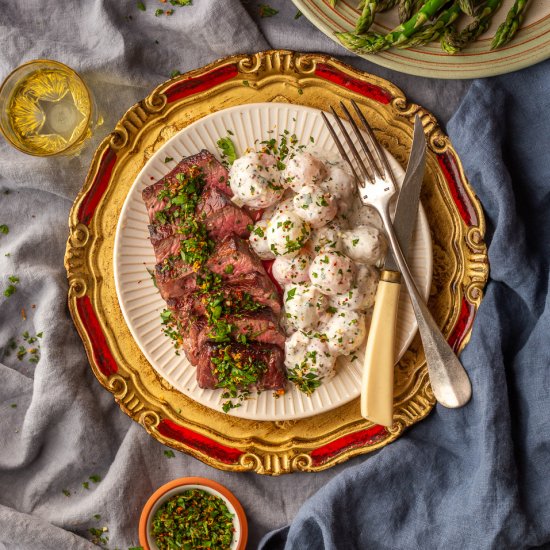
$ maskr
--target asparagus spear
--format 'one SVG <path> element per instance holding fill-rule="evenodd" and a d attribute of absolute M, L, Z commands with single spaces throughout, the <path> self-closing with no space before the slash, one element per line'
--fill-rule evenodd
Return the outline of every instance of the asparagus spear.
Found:
<path fill-rule="evenodd" d="M 454 54 L 462 50 L 466 45 L 474 40 L 487 30 L 493 15 L 501 6 L 503 0 L 488 0 L 478 12 L 473 22 L 460 32 L 446 32 L 441 41 L 441 46 L 447 53 Z"/>
<path fill-rule="evenodd" d="M 398 46 L 400 48 L 404 48 L 426 44 L 433 41 L 438 40 L 442 37 L 448 27 L 453 24 L 456 19 L 461 15 L 462 10 L 458 3 L 454 3 L 442 12 L 433 23 L 425 25 L 418 33 L 414 34 L 412 38 Z"/>
<path fill-rule="evenodd" d="M 413 13 L 413 4 L 416 3 L 412 0 L 400 0 L 398 4 L 398 9 L 399 19 L 401 23 L 408 21 L 411 17 Z"/>
<path fill-rule="evenodd" d="M 357 7 L 363 10 L 356 23 L 355 34 L 363 34 L 367 32 L 372 24 L 374 19 L 375 13 L 386 11 L 393 8 L 399 0 L 363 0 Z"/>
<path fill-rule="evenodd" d="M 508 13 L 505 21 L 498 28 L 491 44 L 491 49 L 499 48 L 509 42 L 514 36 L 521 24 L 528 4 L 528 0 L 516 0 L 514 4 Z"/>
<path fill-rule="evenodd" d="M 479 0 L 457 0 L 460 7 L 463 12 L 470 16 L 475 16 L 475 11 L 479 4 Z"/>
<path fill-rule="evenodd" d="M 370 33 L 362 35 L 351 33 L 336 33 L 336 35 L 343 45 L 349 49 L 362 53 L 370 53 L 387 49 L 393 46 L 397 46 L 411 38 L 415 33 L 419 31 L 422 25 L 434 17 L 440 9 L 444 7 L 448 0 L 427 0 L 422 6 L 419 11 L 412 16 L 409 20 L 401 24 L 386 35 L 382 35 L 377 33 Z"/>

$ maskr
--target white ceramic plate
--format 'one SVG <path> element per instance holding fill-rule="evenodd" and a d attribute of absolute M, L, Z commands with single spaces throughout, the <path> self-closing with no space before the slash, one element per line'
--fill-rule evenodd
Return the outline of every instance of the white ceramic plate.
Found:
<path fill-rule="evenodd" d="M 121 309 L 132 334 L 145 356 L 159 374 L 175 388 L 205 406 L 221 411 L 221 390 L 207 390 L 199 388 L 195 379 L 195 369 L 183 355 L 176 355 L 169 339 L 162 334 L 159 314 L 165 307 L 165 303 L 150 279 L 146 268 L 154 268 L 155 258 L 152 246 L 148 238 L 148 216 L 141 195 L 143 189 L 169 172 L 178 160 L 206 149 L 219 156 L 216 141 L 230 130 L 239 155 L 258 140 L 268 139 L 281 133 L 286 129 L 305 145 L 309 144 L 312 136 L 316 147 L 334 155 L 335 148 L 318 110 L 301 106 L 273 103 L 261 103 L 234 107 L 214 113 L 192 124 L 173 137 L 152 156 L 138 175 L 124 203 L 116 231 L 114 255 L 114 271 L 116 287 Z M 254 420 L 291 420 L 315 415 L 344 404 L 359 396 L 362 362 L 364 347 L 357 352 L 358 359 L 352 362 L 346 357 L 339 358 L 336 376 L 324 384 L 309 398 L 290 383 L 286 394 L 276 399 L 269 390 L 242 404 L 228 414 Z M 422 293 L 427 296 L 431 282 L 432 270 L 432 253 L 429 229 L 424 210 L 420 208 L 409 256 L 412 272 Z M 416 321 L 405 290 L 401 292 L 397 326 L 397 351 L 399 358 L 408 347 L 417 329 Z M 403 171 L 395 159 L 391 158 L 398 179 L 402 179 Z M 165 157 L 172 157 L 175 161 L 164 163 Z"/>

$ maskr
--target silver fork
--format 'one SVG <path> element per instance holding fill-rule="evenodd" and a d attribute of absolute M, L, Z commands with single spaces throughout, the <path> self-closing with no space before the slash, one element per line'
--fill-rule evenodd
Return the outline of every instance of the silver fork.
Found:
<path fill-rule="evenodd" d="M 338 115 L 331 105 L 331 109 L 339 128 L 363 177 L 359 177 L 345 149 L 326 115 L 322 113 L 323 119 L 336 144 L 339 151 L 350 167 L 358 183 L 358 190 L 362 202 L 375 208 L 381 217 L 393 253 L 402 275 L 412 303 L 425 353 L 431 385 L 436 399 L 443 405 L 450 408 L 460 407 L 467 403 L 471 396 L 471 385 L 468 376 L 459 360 L 445 339 L 427 307 L 416 286 L 397 239 L 389 213 L 389 204 L 397 189 L 396 181 L 383 149 L 377 140 L 372 129 L 356 103 L 352 100 L 352 105 L 366 133 L 366 140 L 346 106 L 340 101 L 341 107 L 351 125 L 366 158 L 366 163 L 359 153 Z"/>

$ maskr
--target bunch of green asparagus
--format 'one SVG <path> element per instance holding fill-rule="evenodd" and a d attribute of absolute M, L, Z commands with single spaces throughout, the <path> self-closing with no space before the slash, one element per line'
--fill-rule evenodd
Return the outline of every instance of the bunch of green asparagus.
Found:
<path fill-rule="evenodd" d="M 487 30 L 493 16 L 502 5 L 503 0 L 361 0 L 358 7 L 361 11 L 354 32 L 335 33 L 343 45 L 353 51 L 364 54 L 385 50 L 391 47 L 405 48 L 427 44 L 439 40 L 444 51 L 451 54 L 457 53 Z M 498 28 L 491 44 L 491 49 L 499 48 L 510 41 L 522 23 L 529 0 L 516 0 L 505 20 Z M 401 24 L 385 35 L 369 31 L 376 13 L 387 11 L 397 6 Z M 459 30 L 457 20 L 463 16 L 471 17 L 471 22 Z M 330 0 L 333 6 L 338 0 Z"/>

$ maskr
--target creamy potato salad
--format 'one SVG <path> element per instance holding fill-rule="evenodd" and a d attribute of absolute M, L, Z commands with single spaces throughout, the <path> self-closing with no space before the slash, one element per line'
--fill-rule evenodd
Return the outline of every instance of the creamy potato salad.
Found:
<path fill-rule="evenodd" d="M 273 152 L 250 152 L 236 160 L 230 169 L 230 184 L 237 203 L 253 209 L 264 209 L 262 216 L 252 229 L 249 244 L 261 259 L 273 259 L 272 273 L 283 289 L 285 329 L 287 336 L 285 348 L 289 378 L 305 393 L 312 393 L 321 381 L 333 377 L 337 357 L 353 354 L 366 339 L 366 318 L 373 305 L 378 278 L 377 264 L 385 254 L 387 246 L 377 213 L 359 202 L 353 177 L 342 162 L 326 160 L 323 155 L 298 148 L 289 153 L 283 163 Z"/>

